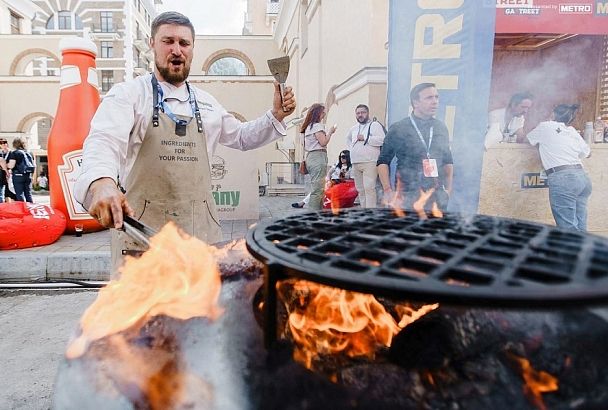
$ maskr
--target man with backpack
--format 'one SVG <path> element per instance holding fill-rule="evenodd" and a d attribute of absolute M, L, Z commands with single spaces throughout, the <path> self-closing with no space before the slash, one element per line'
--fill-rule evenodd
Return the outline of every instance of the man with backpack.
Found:
<path fill-rule="evenodd" d="M 378 158 L 380 154 L 380 150 L 384 142 L 385 134 L 384 127 L 376 120 L 370 120 L 369 115 L 369 110 L 368 105 L 360 104 L 355 109 L 357 124 L 351 128 L 346 138 L 346 142 L 347 148 L 350 152 L 350 157 L 352 165 L 354 182 L 358 193 L 361 208 L 375 208 L 377 205 L 376 185 L 378 176 L 376 164 Z"/>
<path fill-rule="evenodd" d="M 16 200 L 33 203 L 31 187 L 32 183 L 32 175 L 35 170 L 35 165 L 32 157 L 30 153 L 26 151 L 25 139 L 18 137 L 13 140 L 13 146 L 14 150 L 9 153 L 7 160 L 7 166 L 9 170 L 9 177 L 12 177 L 13 184 L 15 189 Z"/>

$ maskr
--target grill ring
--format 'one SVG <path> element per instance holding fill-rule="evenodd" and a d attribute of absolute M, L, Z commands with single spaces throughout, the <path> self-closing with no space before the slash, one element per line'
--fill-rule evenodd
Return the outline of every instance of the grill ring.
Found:
<path fill-rule="evenodd" d="M 348 209 L 334 214 L 329 211 L 310 212 L 281 219 L 261 222 L 247 233 L 247 247 L 254 256 L 282 274 L 345 289 L 395 298 L 473 306 L 528 308 L 544 308 L 604 304 L 608 302 L 608 238 L 526 221 L 482 215 L 465 215 L 449 213 L 442 218 L 420 219 L 416 214 L 398 218 L 390 209 Z"/>

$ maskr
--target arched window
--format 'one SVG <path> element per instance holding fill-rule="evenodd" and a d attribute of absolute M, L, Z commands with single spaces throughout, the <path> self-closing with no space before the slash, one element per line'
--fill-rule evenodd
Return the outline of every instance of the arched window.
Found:
<path fill-rule="evenodd" d="M 51 15 L 48 19 L 46 23 L 46 29 L 53 30 L 54 28 L 54 15 Z"/>
<path fill-rule="evenodd" d="M 234 57 L 224 57 L 218 59 L 211 64 L 208 70 L 207 74 L 210 75 L 228 76 L 237 75 L 248 75 L 249 71 L 245 63 L 239 59 Z"/>
<path fill-rule="evenodd" d="M 83 28 L 83 24 L 81 18 L 77 15 L 75 15 L 75 29 L 78 30 L 82 30 Z"/>
<path fill-rule="evenodd" d="M 70 11 L 59 11 L 58 14 L 58 29 L 61 30 L 71 30 L 72 28 L 72 24 L 71 20 L 72 20 Z"/>

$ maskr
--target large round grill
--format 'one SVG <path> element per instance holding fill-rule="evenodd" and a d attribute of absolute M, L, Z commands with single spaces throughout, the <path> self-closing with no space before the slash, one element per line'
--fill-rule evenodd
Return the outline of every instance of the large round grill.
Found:
<path fill-rule="evenodd" d="M 480 215 L 468 216 L 447 213 L 443 218 L 422 219 L 415 215 L 399 217 L 390 209 L 353 209 L 333 214 L 329 212 L 314 212 L 261 223 L 249 231 L 246 245 L 256 257 L 280 270 L 281 275 L 292 276 L 346 289 L 392 297 L 470 305 L 483 305 L 509 307 L 541 307 L 604 303 L 608 302 L 608 239 L 597 236 L 524 221 Z"/>

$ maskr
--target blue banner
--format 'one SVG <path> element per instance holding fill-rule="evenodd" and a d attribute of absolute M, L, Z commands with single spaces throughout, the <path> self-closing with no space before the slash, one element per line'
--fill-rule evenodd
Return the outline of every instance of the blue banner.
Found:
<path fill-rule="evenodd" d="M 436 83 L 440 96 L 440 107 L 437 118 L 445 122 L 450 131 L 454 161 L 454 184 L 449 210 L 467 213 L 477 213 L 480 182 L 491 78 L 496 11 L 496 0 L 390 0 L 388 86 L 388 120 L 389 125 L 409 115 L 411 110 L 409 92 L 414 85 L 424 82 Z"/>

